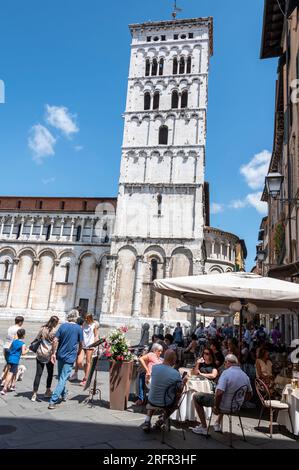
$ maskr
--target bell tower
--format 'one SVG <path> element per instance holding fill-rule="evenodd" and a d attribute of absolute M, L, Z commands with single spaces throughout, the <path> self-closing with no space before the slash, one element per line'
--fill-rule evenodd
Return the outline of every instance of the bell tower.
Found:
<path fill-rule="evenodd" d="M 116 220 L 112 241 L 106 300 L 102 314 L 130 318 L 148 318 L 163 320 L 173 320 L 180 318 L 176 312 L 177 302 L 167 299 L 152 291 L 152 281 L 158 277 L 176 276 L 201 273 L 204 218 L 204 189 L 207 101 L 209 59 L 213 52 L 213 18 L 193 18 L 129 25 L 132 37 L 126 108 L 124 115 L 124 130 Z"/>

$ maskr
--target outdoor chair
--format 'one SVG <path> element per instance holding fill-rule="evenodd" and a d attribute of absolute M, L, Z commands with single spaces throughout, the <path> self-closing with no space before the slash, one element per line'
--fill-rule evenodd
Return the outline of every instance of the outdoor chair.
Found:
<path fill-rule="evenodd" d="M 256 378 L 255 383 L 256 390 L 262 406 L 258 424 L 259 428 L 260 424 L 264 410 L 265 409 L 269 409 L 270 413 L 270 422 L 269 426 L 270 434 L 270 438 L 272 438 L 273 432 L 273 411 L 287 411 L 289 416 L 293 434 L 294 434 L 294 430 L 290 412 L 290 408 L 289 404 L 271 398 L 271 395 L 268 387 L 265 382 L 260 379 Z"/>
<path fill-rule="evenodd" d="M 232 420 L 233 416 L 237 416 L 239 419 L 241 430 L 242 430 L 243 440 L 246 441 L 242 422 L 240 412 L 242 406 L 245 400 L 246 395 L 248 391 L 248 386 L 244 385 L 236 390 L 232 398 L 230 406 L 230 411 L 220 410 L 220 414 L 228 416 L 229 422 L 230 446 L 233 447 L 232 428 Z M 213 408 L 211 415 L 209 419 L 207 434 L 207 439 L 209 436 L 209 431 L 213 414 Z M 223 425 L 223 419 L 222 421 L 222 427 Z"/>
<path fill-rule="evenodd" d="M 181 382 L 176 382 L 170 385 L 166 390 L 164 396 L 164 400 L 165 406 L 158 406 L 152 405 L 149 401 L 146 407 L 147 410 L 151 410 L 160 415 L 156 425 L 153 426 L 153 429 L 160 429 L 162 433 L 162 438 L 161 442 L 164 443 L 165 441 L 165 432 L 171 430 L 171 420 L 170 416 L 176 411 L 178 411 L 179 417 L 179 421 L 182 422 L 181 417 L 180 408 L 186 394 L 186 392 Z M 173 397 L 175 394 L 175 400 L 169 405 L 167 405 L 168 399 Z M 186 439 L 184 430 L 182 427 L 183 438 Z"/>

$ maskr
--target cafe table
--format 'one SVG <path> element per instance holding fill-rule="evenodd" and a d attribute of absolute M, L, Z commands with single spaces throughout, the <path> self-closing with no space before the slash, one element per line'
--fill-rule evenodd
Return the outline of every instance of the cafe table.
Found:
<path fill-rule="evenodd" d="M 193 398 L 194 394 L 200 392 L 207 393 L 211 393 L 211 388 L 209 380 L 200 378 L 195 376 L 190 376 L 185 386 L 184 392 L 185 392 L 184 398 L 181 404 L 179 411 L 177 410 L 171 415 L 171 419 L 184 422 L 185 421 L 198 421 L 198 417 L 193 403 Z M 207 418 L 209 418 L 211 414 L 212 408 L 210 407 L 204 407 L 205 413 Z"/>
<path fill-rule="evenodd" d="M 294 434 L 298 436 L 299 434 L 299 389 L 293 389 L 291 385 L 289 384 L 284 387 L 282 397 L 282 401 L 290 405 L 290 413 L 293 425 L 294 430 Z M 292 433 L 292 429 L 288 414 L 288 413 L 284 411 L 280 411 L 278 415 L 277 422 L 281 425 L 285 426 Z"/>

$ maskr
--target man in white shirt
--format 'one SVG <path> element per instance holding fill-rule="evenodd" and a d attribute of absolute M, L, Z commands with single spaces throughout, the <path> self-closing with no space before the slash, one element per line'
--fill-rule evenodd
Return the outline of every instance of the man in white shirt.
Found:
<path fill-rule="evenodd" d="M 215 432 L 221 432 L 223 414 L 220 412 L 230 412 L 231 410 L 232 400 L 236 391 L 242 387 L 247 388 L 245 395 L 241 395 L 239 404 L 241 408 L 243 403 L 252 397 L 252 389 L 249 378 L 242 370 L 239 365 L 237 357 L 232 354 L 228 354 L 225 358 L 224 364 L 226 369 L 221 375 L 216 388 L 214 408 L 214 414 L 219 415 L 214 427 Z"/>
<path fill-rule="evenodd" d="M 3 351 L 6 364 L 3 370 L 2 377 L 1 375 L 1 380 L 2 382 L 5 378 L 6 374 L 8 370 L 7 364 L 8 356 L 9 349 L 13 341 L 13 340 L 17 338 L 17 332 L 22 326 L 24 322 L 24 317 L 22 316 L 18 316 L 16 317 L 15 318 L 15 323 L 14 325 L 9 327 L 7 332 L 6 339 L 6 340 L 3 346 Z"/>

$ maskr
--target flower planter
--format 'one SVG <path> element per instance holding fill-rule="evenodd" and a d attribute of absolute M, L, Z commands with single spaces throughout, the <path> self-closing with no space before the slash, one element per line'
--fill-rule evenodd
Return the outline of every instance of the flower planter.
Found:
<path fill-rule="evenodd" d="M 130 391 L 130 386 L 132 378 L 133 368 L 133 361 L 125 362 L 127 361 L 114 361 L 114 360 L 110 362 L 109 378 L 110 388 L 110 409 L 118 410 L 122 411 L 126 409 Z"/>

